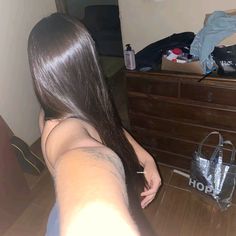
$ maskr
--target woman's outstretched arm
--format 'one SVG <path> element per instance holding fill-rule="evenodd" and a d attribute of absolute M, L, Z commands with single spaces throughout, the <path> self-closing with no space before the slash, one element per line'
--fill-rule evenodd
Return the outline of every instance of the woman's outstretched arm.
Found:
<path fill-rule="evenodd" d="M 59 205 L 61 229 L 61 236 L 85 235 L 88 236 L 111 236 L 109 235 L 118 236 L 123 235 L 138 236 L 139 234 L 136 226 L 129 212 L 128 199 L 123 166 L 118 156 L 111 150 L 89 136 L 87 132 L 76 119 L 69 119 L 59 123 L 55 120 L 56 126 L 53 121 L 47 121 L 45 125 L 41 143 L 45 145 L 44 154 L 50 164 L 54 169 L 53 173 L 55 178 L 56 194 Z M 51 132 L 47 131 L 54 127 Z"/>
<path fill-rule="evenodd" d="M 61 235 L 66 236 L 81 235 L 92 236 L 97 235 L 108 236 L 112 235 L 115 236 L 126 235 L 135 236 L 139 235 L 136 227 L 129 213 L 126 189 L 123 175 L 114 163 L 108 160 L 112 158 L 116 158 L 113 153 L 108 150 L 104 147 L 87 148 L 77 149 L 64 154 L 57 162 L 55 167 L 56 171 L 56 188 L 61 215 Z"/>

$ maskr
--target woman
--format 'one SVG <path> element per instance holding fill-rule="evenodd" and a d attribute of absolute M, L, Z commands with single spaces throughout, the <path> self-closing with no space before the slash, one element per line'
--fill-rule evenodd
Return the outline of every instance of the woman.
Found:
<path fill-rule="evenodd" d="M 112 105 L 99 67 L 93 40 L 87 31 L 76 19 L 57 13 L 41 20 L 33 29 L 28 39 L 28 50 L 29 62 L 34 84 L 35 92 L 42 107 L 41 119 L 42 149 L 48 167 L 55 181 L 55 185 L 57 202 L 50 215 L 48 224 L 47 235 L 65 235 L 142 235 L 146 236 L 153 235 L 140 207 L 146 207 L 153 200 L 161 182 L 154 160 L 122 127 L 121 123 Z M 145 173 L 139 175 L 140 171 Z"/>

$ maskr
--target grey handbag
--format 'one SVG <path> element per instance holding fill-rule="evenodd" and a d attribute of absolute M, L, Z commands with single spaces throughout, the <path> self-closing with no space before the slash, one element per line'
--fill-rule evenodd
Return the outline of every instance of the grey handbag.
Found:
<path fill-rule="evenodd" d="M 217 202 L 220 208 L 223 210 L 230 206 L 235 187 L 236 165 L 234 164 L 235 158 L 235 149 L 233 145 L 230 141 L 224 141 L 222 135 L 218 132 L 215 131 L 210 133 L 203 139 L 193 157 L 191 164 L 191 169 L 190 174 L 189 185 L 204 193 L 209 195 L 213 197 Z M 203 155 L 202 151 L 203 145 L 211 135 L 217 135 L 219 138 L 219 142 L 216 146 L 212 154 L 209 159 Z M 223 155 L 224 151 L 223 149 L 224 145 L 231 145 L 231 157 L 229 163 L 223 163 Z"/>

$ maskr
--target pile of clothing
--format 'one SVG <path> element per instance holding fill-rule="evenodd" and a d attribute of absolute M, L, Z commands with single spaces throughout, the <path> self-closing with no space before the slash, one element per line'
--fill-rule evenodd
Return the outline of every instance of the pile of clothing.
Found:
<path fill-rule="evenodd" d="M 215 63 L 220 67 L 225 64 L 225 70 L 227 65 L 232 65 L 232 69 L 236 64 L 236 56 L 234 46 L 230 46 L 229 48 L 224 48 L 224 45 L 217 47 L 216 46 L 224 39 L 236 32 L 236 16 L 229 15 L 222 11 L 216 11 L 210 15 L 205 25 L 196 35 L 191 45 L 190 54 L 194 56 L 199 58 L 205 74 L 211 72 L 214 68 Z M 224 71 L 227 72 L 228 70 Z"/>
<path fill-rule="evenodd" d="M 185 63 L 198 60 L 200 61 L 204 74 L 209 74 L 218 67 L 218 74 L 223 74 L 236 75 L 236 45 L 225 47 L 224 45 L 218 46 L 221 41 L 236 32 L 236 15 L 230 15 L 222 11 L 214 11 L 208 18 L 204 26 L 196 35 L 192 32 L 185 32 L 173 35 L 151 44 L 136 54 L 136 62 L 138 70 L 154 70 L 158 69 L 163 55 L 170 60 L 179 63 Z"/>

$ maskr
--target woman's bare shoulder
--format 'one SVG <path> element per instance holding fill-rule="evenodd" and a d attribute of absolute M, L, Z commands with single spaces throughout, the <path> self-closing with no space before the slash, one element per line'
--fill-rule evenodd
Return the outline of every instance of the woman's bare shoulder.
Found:
<path fill-rule="evenodd" d="M 45 152 L 44 154 L 53 167 L 58 157 L 67 152 L 74 149 L 81 147 L 97 146 L 101 146 L 102 144 L 92 137 L 88 130 L 88 125 L 82 121 L 74 118 L 70 118 L 62 121 L 57 120 L 47 121 L 45 124 L 42 136 L 42 141 L 44 142 Z"/>

